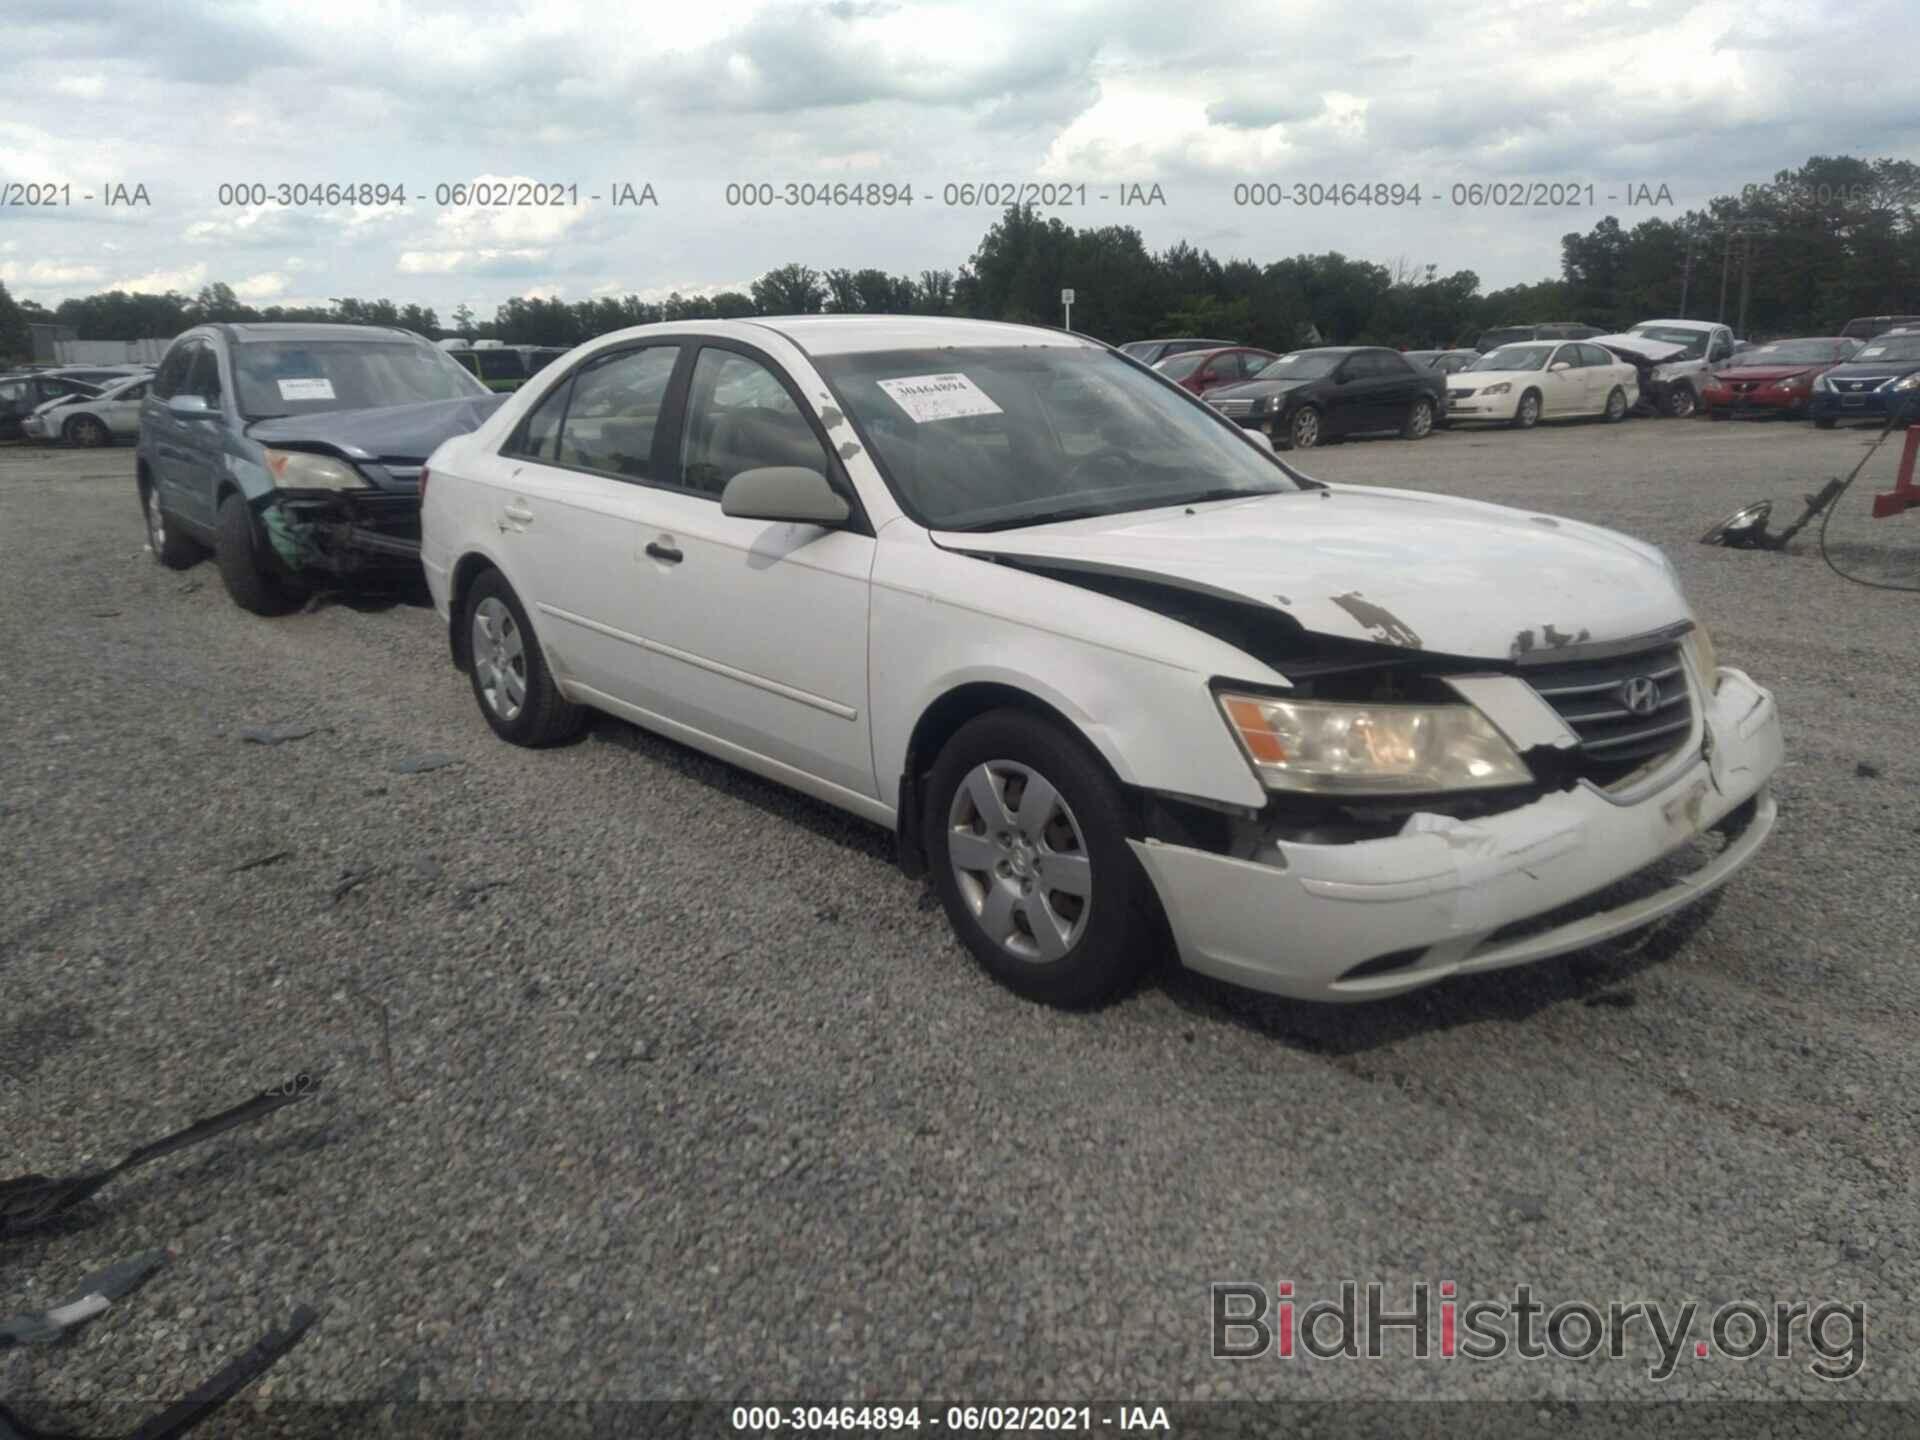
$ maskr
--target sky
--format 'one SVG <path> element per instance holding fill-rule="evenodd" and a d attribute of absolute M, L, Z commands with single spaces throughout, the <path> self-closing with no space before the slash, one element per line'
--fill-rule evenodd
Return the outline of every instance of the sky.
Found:
<path fill-rule="evenodd" d="M 1920 159 L 1920 90 L 1874 59 L 1913 38 L 1911 0 L 1495 0 L 1455 5 L 1339 0 L 1133 0 L 658 4 L 207 3 L 101 0 L 11 13 L 0 105 L 0 185 L 64 185 L 71 204 L 0 204 L 0 282 L 43 305 L 110 288 L 187 291 L 221 280 L 253 304 L 323 304 L 336 295 L 432 304 L 445 322 L 462 302 L 486 319 L 503 298 L 738 290 L 785 262 L 905 272 L 961 267 L 999 212 L 989 204 L 946 203 L 949 185 L 1054 182 L 1086 202 L 1051 211 L 1073 225 L 1133 224 L 1156 251 L 1184 239 L 1227 260 L 1335 250 L 1384 264 L 1475 271 L 1486 289 L 1557 276 L 1560 236 L 1616 214 L 1624 225 L 1689 208 L 1823 153 Z M 1421 184 L 1419 208 L 1236 204 L 1236 185 L 1351 183 Z M 728 185 L 905 184 L 915 203 L 889 208 L 728 204 Z M 222 203 L 221 186 L 398 183 L 402 207 Z M 577 186 L 577 204 L 486 208 L 436 204 L 438 186 L 485 179 Z M 1521 208 L 1452 203 L 1456 186 L 1499 182 L 1573 186 L 1578 204 Z M 143 186 L 150 204 L 104 205 L 113 186 Z M 657 203 L 613 207 L 621 183 Z"/>

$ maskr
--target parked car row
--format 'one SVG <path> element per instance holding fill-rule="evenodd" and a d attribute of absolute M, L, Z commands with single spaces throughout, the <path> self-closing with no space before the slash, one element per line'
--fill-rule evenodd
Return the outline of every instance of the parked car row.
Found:
<path fill-rule="evenodd" d="M 564 741 L 596 710 L 620 716 L 892 830 L 907 871 L 928 876 L 957 935 L 987 971 L 1021 994 L 1063 1005 L 1093 1004 L 1125 988 L 1167 937 L 1186 966 L 1259 990 L 1349 1002 L 1568 952 L 1647 924 L 1710 891 L 1751 858 L 1772 828 L 1781 739 L 1772 696 L 1715 653 L 1658 549 L 1620 534 L 1438 495 L 1318 483 L 1273 452 L 1313 412 L 1327 428 L 1431 425 L 1448 377 L 1373 346 L 1300 350 L 1205 398 L 1098 343 L 1056 330 L 926 317 L 861 315 L 657 324 L 600 336 L 503 397 L 416 336 L 359 327 L 201 325 L 174 342 L 142 405 L 136 480 L 155 558 L 180 567 L 210 546 L 235 600 L 265 614 L 368 557 L 418 564 L 486 725 L 516 746 Z M 1682 880 L 1625 902 L 1609 888 L 1712 829 L 1726 844 Z"/>
<path fill-rule="evenodd" d="M 1737 339 L 1725 324 L 1656 318 L 1611 335 L 1572 323 L 1517 327 L 1488 335 L 1521 335 L 1484 350 L 1395 351 L 1372 346 L 1321 346 L 1280 355 L 1254 347 L 1189 340 L 1135 342 L 1120 351 L 1139 359 L 1162 353 L 1152 368 L 1284 449 L 1304 448 L 1348 434 L 1392 432 L 1419 439 L 1439 425 L 1497 424 L 1525 430 L 1544 420 L 1590 417 L 1617 422 L 1636 412 L 1674 416 L 1774 413 L 1811 416 L 1825 428 L 1844 415 L 1886 416 L 1891 395 L 1906 382 L 1907 331 L 1897 327 L 1880 333 L 1868 347 L 1847 336 L 1794 338 L 1753 346 Z"/>

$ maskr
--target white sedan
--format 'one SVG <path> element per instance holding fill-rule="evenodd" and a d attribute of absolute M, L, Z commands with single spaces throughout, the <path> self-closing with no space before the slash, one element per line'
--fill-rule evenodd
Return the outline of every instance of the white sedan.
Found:
<path fill-rule="evenodd" d="M 1612 423 L 1623 419 L 1640 394 L 1636 367 L 1591 342 L 1518 342 L 1498 347 L 1448 379 L 1448 422 L 1495 422 L 1526 430 L 1544 419 L 1600 416 Z"/>
<path fill-rule="evenodd" d="M 27 438 L 44 441 L 62 440 L 79 446 L 94 447 L 111 444 L 115 439 L 133 439 L 138 435 L 139 419 L 150 377 L 143 374 L 124 378 L 90 394 L 78 394 L 58 397 L 42 403 L 23 422 L 22 429 Z"/>
<path fill-rule="evenodd" d="M 895 831 L 902 864 L 930 877 L 960 938 L 990 972 L 1024 995 L 1075 1006 L 1116 994 L 1168 943 L 1193 969 L 1289 996 L 1352 1001 L 1570 951 L 1638 927 L 1701 896 L 1749 859 L 1771 829 L 1781 741 L 1772 696 L 1738 670 L 1721 667 L 1657 548 L 1592 526 L 1437 495 L 1313 482 L 1196 398 L 1100 345 L 1060 331 L 931 317 L 811 316 L 637 327 L 583 345 L 524 388 L 476 430 L 441 444 L 423 477 L 423 560 L 434 600 L 487 724 L 506 741 L 535 747 L 575 734 L 590 708 L 624 717 Z M 1711 829 L 1725 841 L 1696 867 L 1609 890 Z"/>

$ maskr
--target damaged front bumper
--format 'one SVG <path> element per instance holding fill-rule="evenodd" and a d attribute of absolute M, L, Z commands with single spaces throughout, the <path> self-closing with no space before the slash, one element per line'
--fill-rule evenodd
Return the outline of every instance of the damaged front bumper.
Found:
<path fill-rule="evenodd" d="M 372 573 L 416 571 L 420 558 L 420 501 L 417 494 L 380 491 L 275 490 L 255 505 L 264 531 L 278 560 L 295 575 L 319 572 L 342 578 Z"/>
<path fill-rule="evenodd" d="M 1252 989 L 1307 999 L 1345 1002 L 1396 995 L 1454 975 L 1521 964 L 1577 950 L 1639 928 L 1693 901 L 1725 881 L 1757 851 L 1773 827 L 1777 809 L 1767 786 L 1784 753 L 1773 696 L 1738 669 L 1721 669 L 1717 691 L 1702 705 L 1702 725 L 1683 751 L 1647 781 L 1618 794 L 1584 781 L 1501 813 L 1465 820 L 1420 812 L 1392 837 L 1336 845 L 1276 841 L 1255 860 L 1148 839 L 1129 841 L 1161 897 L 1184 965 Z M 1684 851 L 1721 837 L 1721 849 L 1692 869 L 1680 869 Z"/>

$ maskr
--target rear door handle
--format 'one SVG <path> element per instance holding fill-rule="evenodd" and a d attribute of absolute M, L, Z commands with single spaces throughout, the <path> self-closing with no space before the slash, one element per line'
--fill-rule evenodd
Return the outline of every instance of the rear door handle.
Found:
<path fill-rule="evenodd" d="M 683 560 L 684 556 L 682 551 L 670 545 L 657 542 L 649 542 L 645 547 L 645 553 L 652 558 L 670 564 L 678 564 Z"/>

